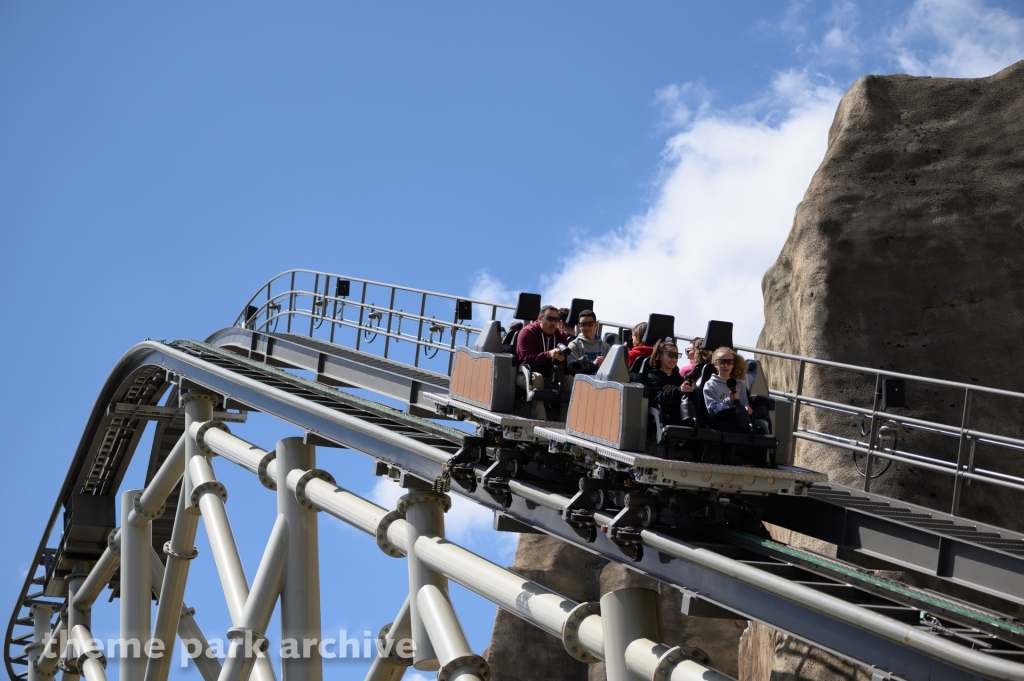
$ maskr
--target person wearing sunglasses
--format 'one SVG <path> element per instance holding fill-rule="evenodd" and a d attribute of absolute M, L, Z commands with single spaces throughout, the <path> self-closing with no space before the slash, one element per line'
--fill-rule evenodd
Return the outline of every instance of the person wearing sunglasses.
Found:
<path fill-rule="evenodd" d="M 516 343 L 516 357 L 519 364 L 530 366 L 534 389 L 543 389 L 555 374 L 555 365 L 564 363 L 565 358 L 558 346 L 568 344 L 568 337 L 559 327 L 561 321 L 556 306 L 544 305 L 536 321 L 530 323 L 519 332 Z M 536 400 L 531 405 L 533 418 L 547 419 L 544 403 Z M 560 387 L 566 396 L 571 388 L 572 376 L 565 376 Z M 517 374 L 517 385 L 526 389 L 525 379 L 521 374 Z"/>
<path fill-rule="evenodd" d="M 710 363 L 712 360 L 712 353 L 703 348 L 704 338 L 697 337 L 688 343 L 684 350 L 685 358 L 681 358 L 681 361 L 685 360 L 686 366 L 680 368 L 680 372 L 684 377 L 699 364 Z"/>
<path fill-rule="evenodd" d="M 749 416 L 752 412 L 745 379 L 746 373 L 746 361 L 730 347 L 720 347 L 714 351 L 712 360 L 716 373 L 704 384 L 703 391 L 711 426 L 719 430 L 735 432 L 739 423 L 749 423 Z M 746 419 L 737 411 L 744 410 Z"/>
<path fill-rule="evenodd" d="M 678 367 L 680 353 L 675 339 L 668 337 L 658 341 L 654 346 L 647 371 L 641 375 L 640 381 L 649 388 L 651 405 L 658 408 L 662 425 L 683 425 L 682 402 L 688 393 L 693 393 L 694 385 L 681 374 Z M 666 452 L 660 451 L 661 456 L 666 456 Z"/>
<path fill-rule="evenodd" d="M 594 374 L 602 363 L 611 346 L 603 339 L 598 336 L 598 321 L 593 310 L 584 310 L 579 313 L 577 325 L 581 333 L 568 344 L 571 355 L 569 359 L 571 373 L 574 366 L 577 367 L 575 373 Z"/>

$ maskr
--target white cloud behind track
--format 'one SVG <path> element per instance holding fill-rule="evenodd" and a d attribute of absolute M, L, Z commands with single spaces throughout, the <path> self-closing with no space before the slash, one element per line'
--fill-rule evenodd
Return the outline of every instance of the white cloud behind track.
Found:
<path fill-rule="evenodd" d="M 825 152 L 828 130 L 843 91 L 828 74 L 828 67 L 848 69 L 855 73 L 904 71 L 916 75 L 987 76 L 1024 57 L 1024 18 L 974 0 L 917 0 L 886 32 L 859 36 L 856 5 L 836 1 L 818 40 L 796 49 L 804 64 L 776 74 L 763 93 L 751 102 L 725 110 L 712 106 L 712 92 L 702 83 L 669 84 L 654 96 L 665 111 L 664 124 L 673 131 L 666 143 L 649 205 L 623 225 L 600 235 L 578 238 L 571 256 L 564 259 L 552 274 L 539 283 L 545 301 L 566 306 L 572 297 L 594 298 L 601 318 L 632 324 L 657 311 L 675 315 L 677 333 L 702 333 L 709 318 L 734 321 L 736 343 L 753 345 L 763 324 L 762 276 L 778 254 L 792 224 L 794 212 Z M 486 272 L 479 273 L 473 295 L 510 303 L 511 293 Z M 794 2 L 783 26 L 766 29 L 806 35 L 809 29 L 800 24 L 802 4 Z"/>

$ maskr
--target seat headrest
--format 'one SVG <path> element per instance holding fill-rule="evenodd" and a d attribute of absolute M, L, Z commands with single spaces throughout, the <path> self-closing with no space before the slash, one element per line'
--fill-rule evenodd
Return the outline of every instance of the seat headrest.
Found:
<path fill-rule="evenodd" d="M 703 348 L 713 353 L 718 347 L 726 347 L 735 348 L 732 337 L 733 323 L 723 321 L 711 320 L 708 325 L 704 340 Z"/>
<path fill-rule="evenodd" d="M 769 388 L 766 373 L 762 364 L 756 359 L 747 360 L 747 366 L 746 381 L 749 393 L 754 396 L 769 396 Z"/>
<path fill-rule="evenodd" d="M 674 316 L 652 313 L 649 316 L 648 325 L 644 335 L 641 340 L 643 344 L 652 346 L 658 341 L 668 337 L 674 337 Z"/>
<path fill-rule="evenodd" d="M 579 313 L 585 310 L 593 310 L 594 302 L 593 300 L 573 298 L 571 303 L 569 316 L 566 323 L 569 327 L 573 327 L 578 323 Z"/>
<path fill-rule="evenodd" d="M 630 373 L 627 364 L 627 349 L 622 344 L 617 344 L 612 347 L 599 368 L 594 377 L 599 380 L 610 381 L 622 383 L 630 383 Z"/>
<path fill-rule="evenodd" d="M 528 323 L 537 319 L 540 313 L 541 305 L 541 298 L 540 294 L 526 293 L 520 293 L 519 295 L 516 309 L 513 315 L 514 318 Z"/>
<path fill-rule="evenodd" d="M 487 322 L 479 334 L 473 347 L 474 351 L 493 353 L 502 353 L 501 323 L 495 319 Z"/>
<path fill-rule="evenodd" d="M 619 335 L 613 332 L 606 332 L 603 336 L 603 340 L 610 346 L 619 344 L 620 342 Z"/>

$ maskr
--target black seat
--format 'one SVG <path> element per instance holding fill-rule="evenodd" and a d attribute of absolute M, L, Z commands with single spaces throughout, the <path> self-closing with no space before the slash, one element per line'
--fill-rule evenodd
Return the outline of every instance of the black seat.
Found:
<path fill-rule="evenodd" d="M 640 380 L 641 375 L 647 371 L 650 357 L 648 356 L 641 356 L 636 359 L 630 367 L 629 371 L 631 381 L 636 382 Z"/>

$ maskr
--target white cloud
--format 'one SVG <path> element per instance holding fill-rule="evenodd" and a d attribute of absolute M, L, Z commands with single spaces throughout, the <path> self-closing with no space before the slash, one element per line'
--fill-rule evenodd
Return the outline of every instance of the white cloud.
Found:
<path fill-rule="evenodd" d="M 979 77 L 991 75 L 1024 57 L 1024 19 L 1000 8 L 989 7 L 978 0 L 917 0 L 908 12 L 904 21 L 893 30 L 889 37 L 899 67 L 910 74 L 961 77 Z"/>
<path fill-rule="evenodd" d="M 700 334 L 710 319 L 734 321 L 736 342 L 754 344 L 763 322 L 760 282 L 765 270 L 775 259 L 792 222 L 793 213 L 823 155 L 828 129 L 841 93 L 831 85 L 817 84 L 804 72 L 780 73 L 769 91 L 755 102 L 731 111 L 704 110 L 682 131 L 672 137 L 665 146 L 663 182 L 651 207 L 620 230 L 577 244 L 573 257 L 565 262 L 561 272 L 545 284 L 545 299 L 593 298 L 602 318 L 633 324 L 653 312 L 675 314 L 677 332 Z"/>
<path fill-rule="evenodd" d="M 470 292 L 471 299 L 514 306 L 517 301 L 517 293 L 509 289 L 500 281 L 491 275 L 488 270 L 484 269 L 476 272 Z M 484 306 L 474 305 L 474 319 L 491 319 L 491 308 Z M 500 308 L 495 317 L 505 325 L 511 320 L 511 312 Z"/>
<path fill-rule="evenodd" d="M 501 564 L 508 564 L 514 556 L 518 534 L 510 533 L 497 533 L 493 531 L 493 512 L 457 494 L 452 493 L 452 507 L 445 516 L 445 534 L 448 539 L 491 560 Z M 398 499 L 409 491 L 399 487 L 397 483 L 386 478 L 378 478 L 368 497 L 375 503 L 387 509 L 397 508 Z"/>

